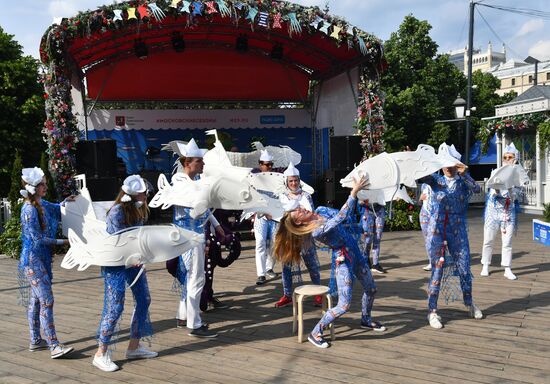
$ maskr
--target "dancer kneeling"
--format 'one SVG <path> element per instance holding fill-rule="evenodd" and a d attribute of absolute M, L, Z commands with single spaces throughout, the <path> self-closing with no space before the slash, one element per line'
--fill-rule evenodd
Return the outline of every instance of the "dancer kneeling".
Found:
<path fill-rule="evenodd" d="M 93 365 L 104 371 L 112 372 L 120 368 L 111 360 L 111 353 L 108 349 L 124 307 L 126 284 L 131 285 L 140 272 L 142 266 L 135 266 L 128 268 L 124 266 L 116 266 L 114 267 L 102 267 L 101 271 L 104 278 L 104 307 L 98 333 L 99 346 L 93 360 Z M 125 179 L 120 192 L 111 208 L 107 214 L 107 232 L 111 234 L 130 227 L 142 226 L 148 217 L 148 209 L 146 201 L 146 186 L 144 180 L 139 175 L 131 175 Z M 127 359 L 154 358 L 159 354 L 147 349 L 139 343 L 141 338 L 151 336 L 153 332 L 149 317 L 148 309 L 151 301 L 145 270 L 131 288 L 134 298 L 135 305 L 130 328 L 130 339 L 126 355 Z"/>
<path fill-rule="evenodd" d="M 368 185 L 367 180 L 361 179 L 355 182 L 348 199 L 339 212 L 325 207 L 319 207 L 315 213 L 299 208 L 286 213 L 281 220 L 279 228 L 275 238 L 275 254 L 285 263 L 299 260 L 304 238 L 311 235 L 313 239 L 326 245 L 332 249 L 332 270 L 331 287 L 335 286 L 332 282 L 335 278 L 338 294 L 338 306 L 329 309 L 314 328 L 308 337 L 309 341 L 316 346 L 322 348 L 326 348 L 330 345 L 323 337 L 323 332 L 334 320 L 347 312 L 350 306 L 352 291 L 353 277 L 357 278 L 363 287 L 364 291 L 362 301 L 362 314 L 361 327 L 378 331 L 386 331 L 385 327 L 371 318 L 371 311 L 376 291 L 376 287 L 366 260 L 360 250 L 356 241 L 346 227 L 345 223 L 356 203 L 357 193 Z"/>

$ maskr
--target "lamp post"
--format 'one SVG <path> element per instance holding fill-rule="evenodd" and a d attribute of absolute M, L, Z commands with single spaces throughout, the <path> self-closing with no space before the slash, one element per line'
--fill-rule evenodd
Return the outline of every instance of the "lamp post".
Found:
<path fill-rule="evenodd" d="M 465 120 L 467 126 L 468 122 L 467 117 L 465 119 L 466 106 L 466 102 L 459 94 L 456 99 L 453 103 L 455 110 L 455 116 L 457 120 Z M 469 152 L 468 148 L 469 144 L 469 132 L 466 126 L 465 133 L 465 140 L 464 153 L 466 166 L 468 162 Z"/>

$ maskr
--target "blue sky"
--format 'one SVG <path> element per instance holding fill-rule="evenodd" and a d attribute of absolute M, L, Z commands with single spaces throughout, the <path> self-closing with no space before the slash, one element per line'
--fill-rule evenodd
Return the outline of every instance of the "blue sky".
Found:
<path fill-rule="evenodd" d="M 411 14 L 417 18 L 428 21 L 432 26 L 431 36 L 439 46 L 440 53 L 466 46 L 468 30 L 468 0 L 330 0 L 328 3 L 332 14 L 344 17 L 352 24 L 385 40 L 396 30 L 406 15 Z M 475 24 L 474 47 L 485 50 L 490 40 L 495 50 L 502 50 L 502 40 L 507 46 L 507 58 L 523 59 L 530 55 L 542 60 L 550 60 L 550 21 L 500 11 L 479 6 L 475 6 L 490 26 L 485 23 L 479 13 L 475 12 Z M 38 57 L 38 48 L 41 36 L 55 17 L 70 17 L 83 10 L 94 9 L 97 5 L 117 2 L 112 0 L 13 0 L 6 3 L 0 15 L 0 26 L 8 33 L 15 35 L 15 39 L 23 46 L 25 53 Z M 549 0 L 482 0 L 482 4 L 527 8 L 548 11 Z M 295 0 L 294 2 L 304 5 L 316 5 L 323 8 L 327 0 Z"/>

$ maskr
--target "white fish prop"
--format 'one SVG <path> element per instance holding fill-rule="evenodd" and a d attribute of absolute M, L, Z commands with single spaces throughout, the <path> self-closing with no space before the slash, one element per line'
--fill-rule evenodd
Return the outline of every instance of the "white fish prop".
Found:
<path fill-rule="evenodd" d="M 370 205 L 371 204 L 375 203 L 380 205 L 384 205 L 388 202 L 396 200 L 403 200 L 410 204 L 414 204 L 414 203 L 408 194 L 406 189 L 403 185 L 401 188 L 392 187 L 383 189 L 373 190 L 362 190 L 358 192 L 357 196 L 359 200 L 369 200 Z"/>
<path fill-rule="evenodd" d="M 123 266 L 127 268 L 135 265 L 148 264 L 170 260 L 195 247 L 204 242 L 204 235 L 172 225 L 161 225 L 157 226 L 150 226 L 132 227 L 110 235 L 102 231 L 91 231 L 86 233 L 86 243 L 69 228 L 69 235 L 70 249 L 62 260 L 61 267 L 71 269 L 77 266 L 78 271 L 83 271 L 91 265 L 106 266 Z"/>
<path fill-rule="evenodd" d="M 341 185 L 344 187 L 352 188 L 354 183 L 353 179 L 358 180 L 363 177 L 369 181 L 369 189 L 381 189 L 393 187 L 397 188 L 400 179 L 400 175 L 398 167 L 395 161 L 385 152 L 384 152 L 362 162 L 340 181 Z"/>
<path fill-rule="evenodd" d="M 530 180 L 525 170 L 521 165 L 516 164 L 514 165 L 504 165 L 497 169 L 492 171 L 491 175 L 487 182 L 487 187 L 495 189 L 506 190 L 515 187 L 521 187 L 529 184 Z"/>
<path fill-rule="evenodd" d="M 447 153 L 436 154 L 435 149 L 428 145 L 420 144 L 415 151 L 405 151 L 388 154 L 396 163 L 399 170 L 399 183 L 409 187 L 416 187 L 416 180 L 434 173 L 445 167 L 451 167 L 460 162 Z"/>
<path fill-rule="evenodd" d="M 158 191 L 150 202 L 149 206 L 154 208 L 159 207 L 165 209 L 174 205 L 191 208 L 190 215 L 195 218 L 201 215 L 209 208 L 218 209 L 228 209 L 232 210 L 253 209 L 267 207 L 268 203 L 265 196 L 253 189 L 248 183 L 239 181 L 228 177 L 222 176 L 215 178 L 204 177 L 198 180 L 192 180 L 174 175 L 174 183 L 171 185 L 162 173 L 158 180 Z"/>
<path fill-rule="evenodd" d="M 278 197 L 281 194 L 287 191 L 287 188 L 285 184 L 285 177 L 282 173 L 274 172 L 261 172 L 257 173 L 251 173 L 247 176 L 247 180 L 250 185 L 255 189 L 259 191 L 267 191 Z M 315 190 L 305 182 L 301 181 L 301 189 L 311 195 L 314 194 Z"/>

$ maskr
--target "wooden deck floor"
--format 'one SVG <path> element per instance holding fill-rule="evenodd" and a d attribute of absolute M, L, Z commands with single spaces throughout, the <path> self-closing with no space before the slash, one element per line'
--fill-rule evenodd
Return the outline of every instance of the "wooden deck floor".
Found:
<path fill-rule="evenodd" d="M 216 340 L 192 339 L 184 329 L 176 329 L 174 320 L 177 298 L 171 290 L 173 280 L 159 264 L 147 269 L 152 296 L 151 316 L 155 332 L 152 348 L 161 354 L 153 360 L 126 361 L 124 357 L 131 309 L 130 298 L 121 325 L 120 343 L 114 353 L 114 359 L 123 368 L 115 373 L 105 373 L 90 365 L 96 346 L 94 338 L 102 307 L 102 281 L 97 267 L 81 272 L 62 270 L 59 266 L 60 258 L 56 259 L 54 272 L 55 316 L 59 339 L 77 350 L 66 359 L 50 360 L 48 351 L 28 353 L 28 330 L 24 308 L 16 306 L 16 261 L 2 257 L 0 261 L 0 383 L 68 382 L 145 383 L 317 383 L 324 382 L 427 383 L 501 382 L 550 383 L 550 249 L 531 242 L 530 216 L 521 215 L 518 235 L 514 240 L 513 269 L 520 280 L 508 281 L 501 274 L 499 249 L 495 256 L 491 277 L 479 278 L 482 229 L 481 210 L 473 210 L 470 222 L 470 239 L 474 279 L 474 299 L 487 316 L 482 320 L 469 319 L 461 303 L 446 304 L 440 299 L 440 311 L 446 328 L 440 330 L 431 329 L 426 322 L 426 286 L 429 274 L 421 269 L 427 262 L 420 232 L 384 233 L 381 261 L 389 273 L 375 276 L 379 291 L 373 315 L 390 329 L 384 333 L 367 332 L 359 328 L 360 314 L 359 290 L 356 286 L 352 311 L 336 322 L 336 339 L 331 348 L 322 351 L 305 342 L 299 345 L 291 332 L 292 307 L 277 309 L 273 305 L 282 291 L 280 279 L 259 287 L 255 285 L 255 270 L 252 243 L 248 242 L 246 251 L 231 268 L 216 270 L 215 288 L 219 298 L 230 305 L 230 309 L 210 311 L 202 315 L 220 335 Z M 305 327 L 308 331 L 319 318 L 319 310 L 308 304 Z M 330 274 L 327 253 L 321 252 L 323 283 L 327 283 Z"/>

